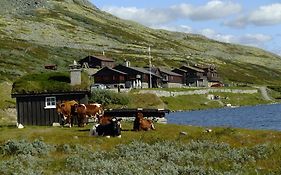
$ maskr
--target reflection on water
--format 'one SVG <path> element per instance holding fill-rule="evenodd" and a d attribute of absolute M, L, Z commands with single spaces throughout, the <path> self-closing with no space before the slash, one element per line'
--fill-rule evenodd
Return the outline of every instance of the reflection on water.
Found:
<path fill-rule="evenodd" d="M 182 112 L 169 113 L 166 117 L 169 123 L 186 125 L 205 126 L 223 126 L 241 128 L 260 129 L 264 129 L 281 130 L 281 104 L 273 104 L 271 105 L 262 105 L 249 107 L 229 108 L 214 109 L 198 111 Z"/>

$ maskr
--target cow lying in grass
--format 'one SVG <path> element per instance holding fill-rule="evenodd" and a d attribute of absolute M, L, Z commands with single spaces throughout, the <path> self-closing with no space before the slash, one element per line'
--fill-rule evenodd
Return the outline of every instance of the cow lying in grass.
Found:
<path fill-rule="evenodd" d="M 121 138 L 121 125 L 120 121 L 123 119 L 118 119 L 115 117 L 103 116 L 99 118 L 99 124 L 94 125 L 92 129 L 90 131 L 90 135 L 93 136 L 105 136 L 109 138 L 112 136 Z"/>
<path fill-rule="evenodd" d="M 133 130 L 136 131 L 148 131 L 152 129 L 153 130 L 155 130 L 154 124 L 153 124 L 152 120 L 148 119 L 145 119 L 142 113 L 140 112 L 138 112 L 136 117 L 134 121 L 134 123 Z"/>

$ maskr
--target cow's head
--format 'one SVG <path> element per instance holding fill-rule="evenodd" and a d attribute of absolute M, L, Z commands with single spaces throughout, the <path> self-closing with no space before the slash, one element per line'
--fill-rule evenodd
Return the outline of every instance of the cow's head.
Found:
<path fill-rule="evenodd" d="M 59 115 L 61 115 L 63 113 L 63 109 L 65 106 L 65 104 L 63 103 L 57 103 L 56 106 L 56 110 Z"/>
<path fill-rule="evenodd" d="M 95 104 L 91 104 L 95 106 L 97 113 L 96 114 L 97 119 L 98 118 L 104 115 L 104 111 L 102 105 L 98 103 L 93 103 Z"/>
<path fill-rule="evenodd" d="M 143 113 L 139 112 L 137 114 L 137 118 L 139 119 L 143 119 L 144 118 Z"/>
<path fill-rule="evenodd" d="M 112 128 L 113 136 L 121 136 L 121 122 L 119 122 L 123 119 L 118 119 L 114 117 L 115 118 L 112 118 L 111 122 Z"/>

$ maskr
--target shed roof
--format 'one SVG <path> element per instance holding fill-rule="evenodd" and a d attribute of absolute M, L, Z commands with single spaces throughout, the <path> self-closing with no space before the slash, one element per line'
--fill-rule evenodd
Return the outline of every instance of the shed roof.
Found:
<path fill-rule="evenodd" d="M 71 86 L 70 83 L 70 77 L 69 72 L 44 72 L 40 73 L 36 73 L 24 75 L 13 83 L 12 94 L 34 94 L 47 93 L 62 92 L 81 91 L 85 91 L 89 90 L 89 88 L 90 82 L 88 77 L 87 74 L 83 73 L 81 74 L 81 78 L 82 82 L 81 85 Z"/>

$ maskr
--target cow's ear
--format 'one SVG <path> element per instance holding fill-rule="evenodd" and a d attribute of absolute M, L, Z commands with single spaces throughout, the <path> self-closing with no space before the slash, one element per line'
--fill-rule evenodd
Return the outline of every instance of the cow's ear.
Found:
<path fill-rule="evenodd" d="M 120 118 L 117 120 L 118 122 L 122 121 L 122 118 Z"/>

